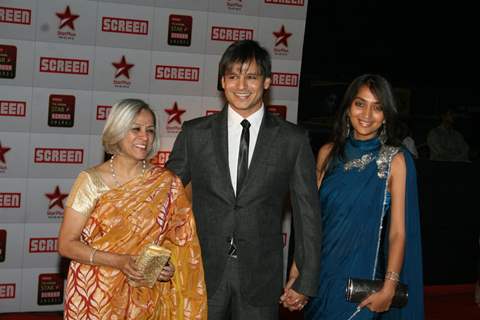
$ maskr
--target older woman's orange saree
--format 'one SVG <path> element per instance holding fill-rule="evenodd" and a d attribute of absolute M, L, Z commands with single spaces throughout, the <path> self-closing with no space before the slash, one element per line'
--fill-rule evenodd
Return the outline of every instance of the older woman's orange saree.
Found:
<path fill-rule="evenodd" d="M 116 189 L 108 189 L 93 169 L 82 172 L 73 187 L 67 205 L 75 209 L 75 203 L 81 203 L 87 193 L 97 193 L 98 195 L 91 207 L 89 218 L 83 230 L 81 238 L 83 242 L 96 249 L 120 254 L 137 255 L 145 244 L 155 243 L 170 249 L 172 253 L 171 259 L 175 267 L 174 277 L 168 282 L 157 281 L 153 288 L 130 286 L 125 276 L 120 270 L 108 267 L 83 264 L 75 261 L 71 261 L 67 282 L 64 315 L 64 319 L 136 319 L 189 320 L 207 318 L 206 294 L 200 248 L 190 203 L 185 195 L 181 181 L 170 170 L 154 167 L 146 172 L 145 176 L 136 178 Z"/>

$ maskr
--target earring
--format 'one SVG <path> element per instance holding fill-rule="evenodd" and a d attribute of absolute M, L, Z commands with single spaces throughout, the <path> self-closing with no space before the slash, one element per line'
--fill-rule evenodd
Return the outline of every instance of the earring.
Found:
<path fill-rule="evenodd" d="M 380 142 L 383 144 L 385 144 L 387 140 L 387 136 L 386 121 L 384 120 L 382 125 L 382 129 L 379 135 Z"/>
<path fill-rule="evenodd" d="M 346 126 L 344 134 L 345 135 L 345 139 L 347 139 L 350 135 L 350 122 L 348 118 L 347 118 L 346 122 Z"/>

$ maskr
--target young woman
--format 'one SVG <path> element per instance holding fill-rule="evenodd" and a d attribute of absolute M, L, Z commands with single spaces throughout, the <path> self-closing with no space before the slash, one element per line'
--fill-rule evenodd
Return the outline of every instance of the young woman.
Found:
<path fill-rule="evenodd" d="M 323 223 L 323 235 L 319 294 L 311 299 L 305 310 L 305 318 L 314 320 L 381 319 L 423 319 L 423 294 L 420 229 L 414 164 L 410 154 L 400 147 L 400 142 L 394 135 L 396 108 L 390 84 L 382 76 L 366 74 L 357 78 L 349 85 L 338 111 L 332 141 L 320 149 L 317 160 L 317 178 Z M 346 280 L 350 278 L 383 279 L 384 283 L 381 290 L 371 295 L 358 305 L 345 300 Z M 399 281 L 408 284 L 409 300 L 405 308 L 390 308 L 395 289 Z"/>

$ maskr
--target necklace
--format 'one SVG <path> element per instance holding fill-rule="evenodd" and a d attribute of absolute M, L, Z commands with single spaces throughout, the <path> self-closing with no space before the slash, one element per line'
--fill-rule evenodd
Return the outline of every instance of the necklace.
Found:
<path fill-rule="evenodd" d="M 109 165 L 111 170 L 111 174 L 116 186 L 118 187 L 122 186 L 121 185 L 117 179 L 113 164 L 113 159 L 116 157 L 113 154 L 109 161 Z M 145 174 L 146 166 L 146 161 L 144 160 L 142 160 L 142 178 Z"/>

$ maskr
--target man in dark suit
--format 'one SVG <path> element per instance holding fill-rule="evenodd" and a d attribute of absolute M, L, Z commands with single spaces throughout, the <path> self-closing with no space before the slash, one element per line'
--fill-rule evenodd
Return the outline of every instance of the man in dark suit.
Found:
<path fill-rule="evenodd" d="M 231 44 L 220 59 L 219 70 L 227 104 L 223 110 L 217 114 L 185 122 L 172 150 L 167 166 L 181 178 L 184 184 L 192 183 L 192 203 L 202 250 L 208 297 L 209 320 L 278 320 L 278 300 L 282 292 L 283 246 L 282 219 L 286 197 L 290 194 L 295 232 L 295 262 L 299 272 L 291 288 L 285 291 L 285 301 L 291 309 L 299 309 L 305 304 L 308 296 L 315 295 L 318 285 L 319 260 L 321 236 L 321 222 L 316 188 L 314 159 L 306 132 L 298 127 L 275 116 L 266 111 L 263 102 L 263 92 L 269 88 L 271 81 L 271 63 L 269 53 L 255 41 L 245 40 Z"/>

